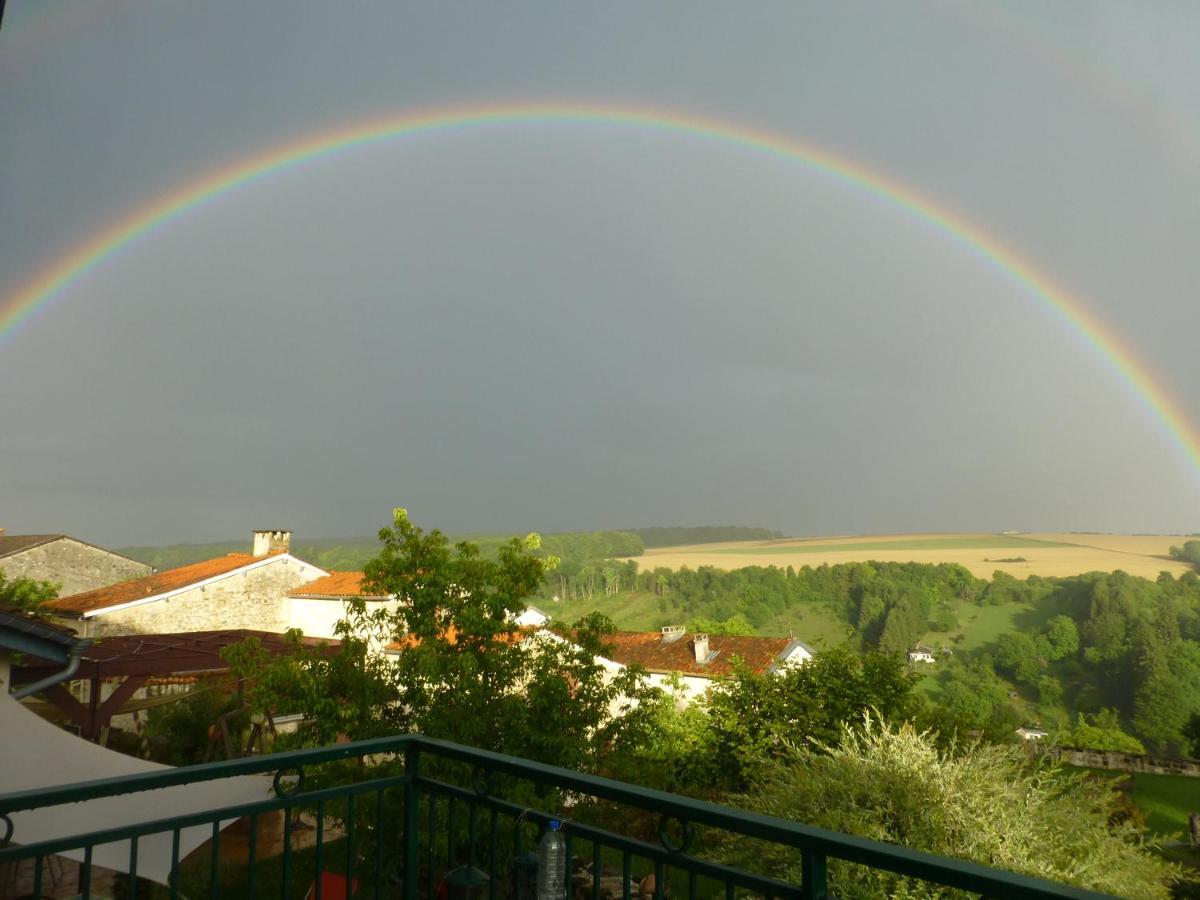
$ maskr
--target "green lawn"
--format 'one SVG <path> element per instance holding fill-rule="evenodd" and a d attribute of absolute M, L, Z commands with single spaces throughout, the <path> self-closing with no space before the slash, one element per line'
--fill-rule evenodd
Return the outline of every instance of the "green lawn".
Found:
<path fill-rule="evenodd" d="M 1186 839 L 1189 813 L 1200 812 L 1200 778 L 1180 775 L 1160 775 L 1135 773 L 1131 800 L 1145 815 L 1148 830 L 1162 840 Z M 1069 772 L 1087 771 L 1101 777 L 1117 781 L 1127 777 L 1127 773 L 1112 770 L 1064 765 L 1063 770 Z"/>
<path fill-rule="evenodd" d="M 1133 802 L 1146 814 L 1148 827 L 1155 833 L 1164 836 L 1179 832 L 1186 834 L 1188 830 L 1188 815 L 1193 812 L 1200 812 L 1200 778 L 1175 775 L 1139 774 L 1134 775 Z"/>
<path fill-rule="evenodd" d="M 704 549 L 705 553 L 752 555 L 762 555 L 767 553 L 784 555 L 799 554 L 816 554 L 847 551 L 857 552 L 879 550 L 895 551 L 957 549 L 994 549 L 1069 546 L 1074 546 L 1063 542 L 1054 542 L 1007 535 L 973 536 L 938 538 L 918 538 L 881 541 L 866 541 L 831 544 L 762 545 L 751 547 L 740 547 Z"/>

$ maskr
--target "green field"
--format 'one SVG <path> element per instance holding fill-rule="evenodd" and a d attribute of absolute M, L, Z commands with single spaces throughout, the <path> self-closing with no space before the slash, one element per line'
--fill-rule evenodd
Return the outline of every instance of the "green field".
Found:
<path fill-rule="evenodd" d="M 714 548 L 703 551 L 709 553 L 741 555 L 784 554 L 817 554 L 839 552 L 903 551 L 924 550 L 971 549 L 993 549 L 1074 546 L 1069 544 L 1008 535 L 991 536 L 960 536 L 837 543 L 810 543 L 757 545 L 752 547 Z"/>
<path fill-rule="evenodd" d="M 1147 829 L 1162 841 L 1184 839 L 1188 830 L 1188 817 L 1193 812 L 1200 812 L 1200 778 L 1180 775 L 1163 775 L 1135 773 L 1133 777 L 1133 788 L 1130 798 L 1136 807 L 1145 814 Z M 1104 769 L 1078 767 L 1066 765 L 1062 768 L 1067 772 L 1089 772 L 1099 777 L 1119 781 L 1127 777 L 1126 773 Z"/>

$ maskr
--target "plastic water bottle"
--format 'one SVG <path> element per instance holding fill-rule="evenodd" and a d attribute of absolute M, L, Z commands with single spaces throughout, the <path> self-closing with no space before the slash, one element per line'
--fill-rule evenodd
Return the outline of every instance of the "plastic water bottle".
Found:
<path fill-rule="evenodd" d="M 566 841 L 561 830 L 563 824 L 558 820 L 551 820 L 540 841 L 538 855 L 539 859 L 538 874 L 537 900 L 565 900 Z"/>

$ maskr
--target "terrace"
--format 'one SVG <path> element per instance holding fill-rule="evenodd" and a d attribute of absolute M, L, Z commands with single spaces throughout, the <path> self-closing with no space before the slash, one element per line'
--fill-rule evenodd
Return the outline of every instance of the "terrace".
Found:
<path fill-rule="evenodd" d="M 99 897 L 115 890 L 126 897 L 303 897 L 333 900 L 334 885 L 354 884 L 357 898 L 435 898 L 444 882 L 449 898 L 533 898 L 538 834 L 549 818 L 564 820 L 572 900 L 630 900 L 632 896 L 707 898 L 761 897 L 767 900 L 815 900 L 834 896 L 827 888 L 827 863 L 837 858 L 990 898 L 1087 898 L 1101 895 L 987 867 L 819 829 L 789 821 L 415 735 L 404 735 L 0 795 L 0 872 L 16 873 L 32 896 L 42 897 L 55 870 L 47 861 L 68 856 L 79 861 L 64 896 Z M 21 845 L 20 813 L 61 806 L 64 819 L 71 819 L 71 804 L 244 776 L 260 776 L 266 799 Z M 691 852 L 722 832 L 789 848 L 802 866 L 800 884 L 778 879 L 778 872 L 737 869 Z M 139 856 L 151 846 L 170 847 L 163 885 L 139 878 Z M 212 831 L 210 839 L 181 861 L 181 832 L 198 828 Z M 102 848 L 109 860 L 116 844 L 126 877 L 102 871 L 93 859 Z M 269 843 L 260 837 L 262 821 L 279 818 L 281 831 Z M 221 831 L 234 820 L 248 824 L 243 836 Z M 531 808 L 554 796 L 564 798 L 557 809 Z"/>

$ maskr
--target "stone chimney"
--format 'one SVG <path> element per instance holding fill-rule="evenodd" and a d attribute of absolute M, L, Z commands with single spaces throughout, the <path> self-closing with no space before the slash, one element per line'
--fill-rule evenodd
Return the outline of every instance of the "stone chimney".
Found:
<path fill-rule="evenodd" d="M 677 626 L 665 626 L 661 628 L 662 642 L 666 644 L 672 643 L 682 638 L 685 634 L 686 630 L 684 626 L 681 625 Z"/>
<path fill-rule="evenodd" d="M 266 556 L 272 553 L 281 552 L 289 552 L 292 532 L 287 530 L 254 530 L 253 539 L 252 555 L 257 558 Z"/>
<path fill-rule="evenodd" d="M 693 644 L 695 660 L 698 664 L 702 664 L 706 662 L 709 656 L 709 638 L 708 634 L 698 633 L 694 635 Z"/>

